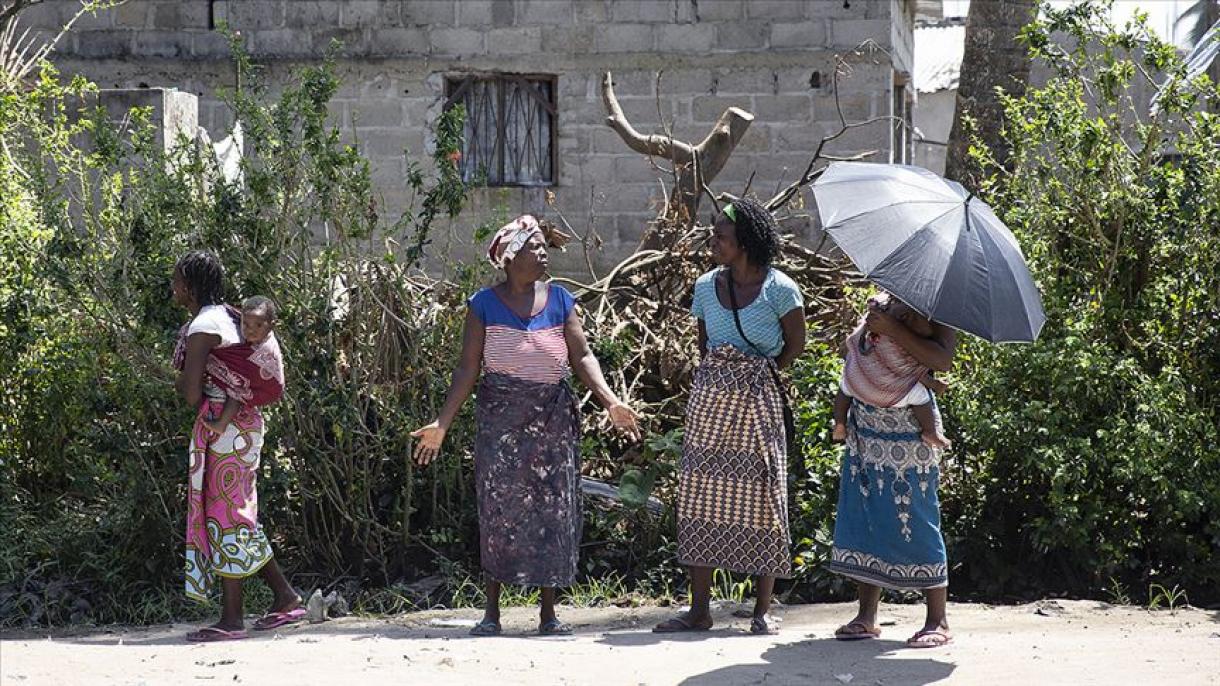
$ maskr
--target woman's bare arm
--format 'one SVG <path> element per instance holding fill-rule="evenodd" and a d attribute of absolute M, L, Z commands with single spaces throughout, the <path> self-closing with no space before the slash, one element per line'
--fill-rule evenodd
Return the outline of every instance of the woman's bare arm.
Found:
<path fill-rule="evenodd" d="M 568 351 L 570 364 L 575 375 L 592 393 L 602 407 L 608 409 L 619 403 L 617 396 L 613 393 L 606 382 L 599 363 L 589 346 L 583 327 L 582 320 L 574 307 L 564 324 L 564 335 Z"/>
<path fill-rule="evenodd" d="M 780 321 L 784 342 L 782 350 L 776 359 L 777 364 L 781 370 L 791 365 L 804 350 L 806 342 L 806 330 L 805 315 L 803 307 L 796 307 L 782 317 Z"/>
<path fill-rule="evenodd" d="M 184 365 L 183 370 L 179 374 L 175 385 L 176 389 L 190 407 L 197 409 L 203 400 L 203 387 L 208 355 L 212 349 L 221 343 L 220 337 L 214 334 L 202 333 L 195 333 L 187 337 Z"/>
<path fill-rule="evenodd" d="M 473 391 L 480 375 L 485 342 L 486 328 L 473 311 L 468 310 L 464 327 L 462 348 L 459 363 L 453 374 L 446 401 L 439 414 L 437 421 L 441 428 L 447 431 L 456 417 L 461 407 Z"/>
<path fill-rule="evenodd" d="M 485 325 L 472 311 L 468 309 L 464 327 L 462 348 L 458 365 L 453 374 L 444 405 L 435 421 L 411 433 L 417 440 L 413 457 L 419 465 L 426 466 L 438 455 L 446 433 L 463 405 L 475 388 L 481 369 L 486 333 Z"/>
<path fill-rule="evenodd" d="M 956 347 L 956 332 L 951 328 L 935 322 L 931 323 L 933 329 L 931 338 L 924 338 L 917 335 L 895 318 L 876 307 L 870 309 L 866 321 L 870 331 L 891 337 L 905 350 L 923 365 L 937 371 L 950 371 Z"/>

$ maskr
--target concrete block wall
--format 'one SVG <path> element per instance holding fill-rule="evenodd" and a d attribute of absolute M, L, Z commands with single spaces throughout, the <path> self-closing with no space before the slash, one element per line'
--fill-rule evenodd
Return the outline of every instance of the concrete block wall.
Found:
<path fill-rule="evenodd" d="M 612 70 L 621 103 L 637 130 L 661 133 L 663 116 L 677 138 L 700 141 L 726 106 L 741 106 L 757 118 L 713 187 L 738 193 L 753 172 L 753 189 L 763 196 L 800 174 L 821 137 L 839 129 L 833 93 L 834 56 L 870 39 L 890 51 L 910 28 L 893 13 L 906 10 L 907 0 L 404 0 L 131 0 L 123 6 L 85 18 L 60 46 L 55 59 L 63 71 L 84 74 L 107 88 L 174 87 L 199 96 L 199 122 L 216 138 L 224 136 L 232 116 L 215 94 L 235 83 L 226 40 L 213 29 L 223 22 L 239 34 L 254 57 L 265 64 L 270 83 L 284 83 L 294 68 L 317 61 L 334 39 L 342 42 L 337 66 L 343 84 L 331 108 L 347 140 L 358 140 L 373 162 L 375 179 L 390 212 L 404 204 L 402 148 L 423 155 L 431 144 L 429 128 L 442 108 L 445 76 L 494 71 L 556 74 L 558 170 L 555 192 L 561 212 L 580 230 L 590 223 L 606 243 L 594 262 L 603 271 L 632 250 L 671 180 L 648 160 L 630 151 L 605 124 L 600 92 L 602 73 Z M 840 80 L 840 106 L 849 121 L 890 114 L 893 62 L 884 52 L 850 58 L 850 73 Z M 513 212 L 545 212 L 545 189 L 509 188 L 476 190 L 470 208 L 452 228 L 452 248 L 457 255 L 475 254 L 471 229 L 498 204 Z M 826 148 L 837 155 L 878 149 L 881 162 L 888 158 L 889 128 L 880 123 L 848 132 Z M 65 21 L 77 0 L 50 0 L 22 14 L 25 25 L 49 28 Z M 575 252 L 555 259 L 556 270 L 574 273 L 584 261 Z M 796 221 L 794 231 L 810 229 Z"/>

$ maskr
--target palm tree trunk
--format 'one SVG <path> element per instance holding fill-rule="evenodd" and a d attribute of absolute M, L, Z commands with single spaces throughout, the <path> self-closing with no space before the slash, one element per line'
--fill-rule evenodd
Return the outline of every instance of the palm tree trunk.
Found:
<path fill-rule="evenodd" d="M 1030 60 L 1026 48 L 1016 40 L 1017 33 L 1034 16 L 1035 0 L 976 0 L 971 3 L 966 23 L 964 52 L 956 99 L 955 115 L 949 138 L 945 175 L 960 182 L 971 190 L 977 189 L 980 171 L 969 157 L 970 138 L 963 117 L 971 116 L 977 123 L 976 132 L 991 149 L 1002 164 L 1007 158 L 1000 135 L 1003 111 L 995 90 L 997 86 L 1014 95 L 1023 94 L 1029 80 Z"/>

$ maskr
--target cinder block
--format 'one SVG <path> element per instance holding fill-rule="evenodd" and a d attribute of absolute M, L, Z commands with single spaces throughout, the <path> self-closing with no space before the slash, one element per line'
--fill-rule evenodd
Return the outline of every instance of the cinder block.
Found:
<path fill-rule="evenodd" d="M 717 70 L 714 74 L 715 80 L 714 87 L 715 93 L 721 95 L 767 93 L 772 93 L 775 89 L 775 72 L 767 68 L 741 68 L 743 69 Z"/>
<path fill-rule="evenodd" d="M 283 27 L 285 22 L 285 9 L 283 0 L 260 0 L 254 3 L 247 0 L 218 0 L 213 7 L 233 30 L 273 29 Z"/>
<path fill-rule="evenodd" d="M 798 19 L 804 17 L 806 10 L 806 5 L 813 3 L 790 0 L 750 0 L 746 5 L 746 16 L 751 19 L 778 20 L 785 20 Z"/>
<path fill-rule="evenodd" d="M 699 96 L 692 99 L 692 122 L 707 123 L 715 122 L 728 107 L 738 107 L 748 111 L 752 105 L 748 97 Z"/>
<path fill-rule="evenodd" d="M 134 32 L 132 54 L 139 56 L 171 59 L 191 56 L 191 37 L 189 33 L 170 31 L 145 31 Z"/>
<path fill-rule="evenodd" d="M 772 48 L 794 48 L 821 49 L 826 43 L 827 33 L 825 21 L 805 21 L 803 22 L 776 22 L 771 25 L 771 32 L 770 43 Z"/>
<path fill-rule="evenodd" d="M 765 48 L 770 37 L 770 26 L 768 22 L 752 21 L 739 21 L 737 22 L 722 22 L 717 24 L 717 50 L 722 51 L 757 50 Z"/>
<path fill-rule="evenodd" d="M 290 29 L 253 30 L 249 34 L 249 43 L 252 54 L 262 57 L 293 58 L 300 58 L 313 56 L 312 37 L 307 33 Z"/>
<path fill-rule="evenodd" d="M 701 95 L 708 94 L 713 92 L 714 75 L 712 71 L 707 69 L 680 69 L 676 70 L 667 70 L 663 73 L 660 87 L 664 96 L 679 95 Z"/>
<path fill-rule="evenodd" d="M 391 3 L 380 0 L 343 0 L 339 5 L 340 12 L 339 23 L 345 27 L 396 27 L 401 25 L 401 16 L 399 10 L 399 3 Z"/>
<path fill-rule="evenodd" d="M 358 101 L 351 109 L 351 117 L 355 126 L 363 128 L 389 128 L 405 126 L 405 118 L 401 99 L 395 98 L 378 98 Z"/>
<path fill-rule="evenodd" d="M 487 26 L 492 24 L 492 0 L 466 0 L 457 3 L 457 26 L 472 27 Z M 511 4 L 512 0 L 503 0 Z"/>
<path fill-rule="evenodd" d="M 612 71 L 613 86 L 616 96 L 623 97 L 650 97 L 655 95 L 656 72 L 649 70 L 627 70 Z M 596 89 L 600 98 L 601 80 L 602 76 L 599 72 L 597 76 Z"/>
<path fill-rule="evenodd" d="M 570 0 L 522 0 L 516 4 L 516 19 L 523 25 L 559 25 L 572 23 L 574 19 L 574 3 Z"/>
<path fill-rule="evenodd" d="M 612 21 L 621 22 L 670 23 L 675 21 L 675 3 L 668 0 L 609 0 Z"/>
<path fill-rule="evenodd" d="M 334 41 L 341 45 L 339 55 L 351 57 L 361 57 L 370 55 L 369 44 L 369 31 L 362 29 L 350 27 L 328 26 L 313 29 L 310 33 L 312 34 L 312 43 L 315 47 L 316 52 L 320 54 L 329 49 Z"/>
<path fill-rule="evenodd" d="M 813 120 L 813 105 L 812 98 L 807 95 L 755 95 L 753 111 L 759 120 L 769 122 L 807 122 Z"/>
<path fill-rule="evenodd" d="M 744 7 L 746 3 L 741 0 L 700 0 L 695 9 L 695 20 L 701 22 L 710 22 L 729 21 L 739 19 L 744 16 Z"/>
<path fill-rule="evenodd" d="M 661 118 L 672 125 L 676 113 L 673 100 L 668 98 L 662 98 L 658 101 L 655 97 L 643 97 L 639 98 L 619 98 L 619 102 L 627 119 L 640 131 L 661 131 Z"/>
<path fill-rule="evenodd" d="M 209 26 L 211 9 L 207 2 L 161 2 L 156 5 L 153 13 L 152 26 L 157 29 L 166 30 L 195 29 L 207 30 Z"/>
<path fill-rule="evenodd" d="M 80 34 L 77 39 L 75 54 L 80 57 L 87 58 L 113 58 L 130 56 L 134 32 L 123 30 L 96 30 Z"/>
<path fill-rule="evenodd" d="M 509 55 L 532 54 L 540 51 L 542 44 L 542 29 L 538 27 L 519 27 L 517 28 L 496 28 L 488 30 L 485 34 L 485 41 L 486 53 L 490 55 Z"/>
<path fill-rule="evenodd" d="M 447 28 L 428 32 L 433 54 L 443 55 L 460 56 L 480 55 L 485 54 L 484 39 L 484 32 L 466 28 Z"/>
<path fill-rule="evenodd" d="M 592 131 L 590 136 L 592 153 L 618 154 L 629 153 L 630 151 L 626 144 L 619 135 L 607 126 Z"/>
<path fill-rule="evenodd" d="M 428 54 L 432 46 L 428 30 L 416 27 L 407 27 L 403 28 L 378 28 L 368 29 L 366 34 L 367 38 L 368 53 L 373 56 L 420 56 Z"/>
<path fill-rule="evenodd" d="M 652 24 L 636 23 L 632 24 L 611 24 L 598 26 L 595 35 L 595 47 L 598 52 L 628 52 L 651 51 L 654 47 L 655 28 Z"/>
<path fill-rule="evenodd" d="M 708 24 L 670 24 L 658 26 L 656 50 L 660 52 L 693 53 L 704 53 L 712 51 L 716 47 L 717 37 L 716 25 Z"/>
<path fill-rule="evenodd" d="M 292 28 L 328 28 L 338 26 L 340 22 L 340 4 L 332 0 L 298 0 L 285 5 L 285 25 Z"/>
<path fill-rule="evenodd" d="M 853 48 L 868 40 L 873 40 L 879 47 L 886 48 L 890 45 L 890 22 L 885 19 L 836 19 L 831 22 L 831 45 L 836 48 Z"/>
<path fill-rule="evenodd" d="M 575 17 L 576 24 L 593 24 L 604 23 L 610 21 L 610 11 L 607 3 L 603 0 L 589 0 L 587 1 L 574 3 Z"/>
<path fill-rule="evenodd" d="M 600 84 L 600 79 L 578 71 L 569 71 L 558 74 L 558 95 L 563 98 L 577 98 L 582 99 L 592 97 L 597 94 L 596 88 L 590 89 L 590 84 Z"/>
<path fill-rule="evenodd" d="M 148 0 L 130 0 L 124 4 L 103 11 L 112 13 L 115 28 L 136 29 L 144 29 L 149 27 L 155 5 Z"/>
<path fill-rule="evenodd" d="M 804 3 L 807 17 L 811 18 L 858 19 L 888 18 L 892 0 L 852 0 L 847 4 L 837 1 L 815 0 Z"/>
<path fill-rule="evenodd" d="M 803 150 L 812 151 L 821 140 L 825 130 L 823 126 L 818 125 L 810 126 L 786 125 L 781 122 L 776 122 L 772 127 L 772 141 L 773 147 L 777 152 Z M 833 129 L 838 129 L 837 124 Z"/>
<path fill-rule="evenodd" d="M 209 32 L 207 33 L 195 33 L 191 35 L 191 56 L 196 59 L 214 59 L 227 58 L 231 56 L 231 49 L 227 38 L 219 33 Z"/>
<path fill-rule="evenodd" d="M 448 0 L 414 0 L 409 2 L 392 2 L 387 4 L 398 6 L 402 24 L 409 26 L 451 26 L 457 23 L 458 6 L 461 2 Z"/>

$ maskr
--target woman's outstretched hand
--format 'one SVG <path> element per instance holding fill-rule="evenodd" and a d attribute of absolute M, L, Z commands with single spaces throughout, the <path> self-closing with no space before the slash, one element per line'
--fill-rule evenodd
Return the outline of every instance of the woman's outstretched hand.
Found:
<path fill-rule="evenodd" d="M 419 466 L 427 466 L 438 454 L 446 433 L 445 429 L 441 428 L 439 422 L 435 421 L 409 434 L 418 440 L 414 452 L 414 459 Z"/>
<path fill-rule="evenodd" d="M 608 407 L 608 413 L 613 426 L 634 441 L 640 440 L 641 434 L 638 421 L 638 414 L 624 403 L 619 402 Z"/>

